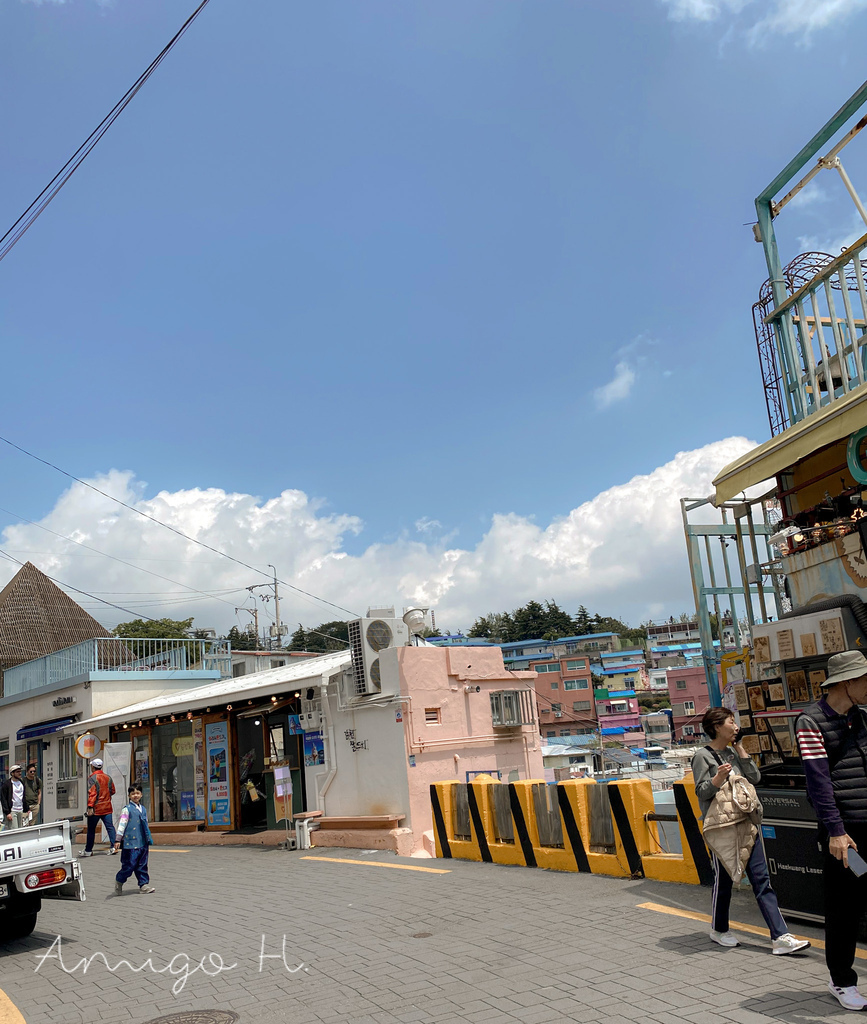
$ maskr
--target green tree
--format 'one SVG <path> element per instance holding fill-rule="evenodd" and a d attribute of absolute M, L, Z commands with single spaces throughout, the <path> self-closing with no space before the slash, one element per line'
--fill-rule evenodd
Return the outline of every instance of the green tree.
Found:
<path fill-rule="evenodd" d="M 593 624 L 592 619 L 586 607 L 581 604 L 574 619 L 574 627 L 577 635 L 586 635 L 593 632 Z"/>
<path fill-rule="evenodd" d="M 136 619 L 129 622 L 118 624 L 113 632 L 114 636 L 129 638 L 178 639 L 189 639 L 193 617 L 183 620 L 174 620 L 166 618 L 156 620 L 152 619 L 148 620 Z"/>
<path fill-rule="evenodd" d="M 239 630 L 238 626 L 233 626 L 228 633 L 226 639 L 231 643 L 232 651 L 243 651 L 258 650 L 258 639 L 252 632 Z"/>
<path fill-rule="evenodd" d="M 305 630 L 300 624 L 297 630 L 293 633 L 287 649 L 291 651 L 300 651 L 324 653 L 347 650 L 349 641 L 348 634 L 348 623 L 342 620 L 334 620 L 321 624 L 313 629 Z"/>
<path fill-rule="evenodd" d="M 511 617 L 508 613 L 496 613 L 492 612 L 487 615 L 477 619 L 467 634 L 468 637 L 488 638 L 493 642 L 509 642 L 514 631 L 514 626 Z"/>

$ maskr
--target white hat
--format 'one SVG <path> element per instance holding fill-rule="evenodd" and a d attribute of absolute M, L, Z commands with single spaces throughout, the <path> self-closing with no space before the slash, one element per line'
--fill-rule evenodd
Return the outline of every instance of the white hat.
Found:
<path fill-rule="evenodd" d="M 95 758 L 91 760 L 91 765 L 96 768 L 103 768 L 103 760 L 99 758 Z"/>
<path fill-rule="evenodd" d="M 15 772 L 18 771 L 23 771 L 22 766 L 18 764 L 15 764 L 10 767 L 9 772 L 10 770 L 10 774 Z"/>

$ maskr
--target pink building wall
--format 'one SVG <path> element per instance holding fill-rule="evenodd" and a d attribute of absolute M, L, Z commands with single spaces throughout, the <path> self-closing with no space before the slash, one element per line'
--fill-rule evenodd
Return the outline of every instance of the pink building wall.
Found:
<path fill-rule="evenodd" d="M 694 737 L 696 742 L 700 742 L 702 738 L 700 723 L 703 715 L 709 706 L 709 697 L 704 667 L 678 666 L 667 669 L 666 673 L 673 716 L 675 743 L 683 739 L 689 742 Z M 691 703 L 693 710 L 683 707 L 687 702 Z M 687 735 L 683 734 L 687 727 Z"/>

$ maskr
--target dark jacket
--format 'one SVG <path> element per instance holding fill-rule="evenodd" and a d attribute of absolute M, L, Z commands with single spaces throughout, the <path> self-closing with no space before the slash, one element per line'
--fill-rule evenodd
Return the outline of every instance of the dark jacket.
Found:
<path fill-rule="evenodd" d="M 845 714 L 837 714 L 824 699 L 805 709 L 796 722 L 796 730 L 801 756 L 806 771 L 808 794 L 821 823 L 831 835 L 842 835 L 847 823 L 867 824 L 867 713 L 856 705 Z"/>
<path fill-rule="evenodd" d="M 0 805 L 4 817 L 12 812 L 13 794 L 11 776 L 0 785 Z M 29 811 L 30 805 L 27 800 L 26 787 L 22 796 L 22 805 L 24 814 Z"/>

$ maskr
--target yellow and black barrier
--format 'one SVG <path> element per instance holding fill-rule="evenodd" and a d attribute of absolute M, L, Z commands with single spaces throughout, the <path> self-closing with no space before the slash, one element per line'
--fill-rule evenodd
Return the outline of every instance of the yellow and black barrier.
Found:
<path fill-rule="evenodd" d="M 430 786 L 437 856 L 502 864 L 711 885 L 713 874 L 698 822 L 698 809 L 691 778 L 675 784 L 675 801 L 683 854 L 664 853 L 654 815 L 653 795 L 650 780 L 624 780 L 605 783 L 605 794 L 592 792 L 598 784 L 592 779 L 563 781 L 552 787 L 541 779 L 502 784 L 489 776 L 477 776 L 471 783 L 445 782 Z"/>

